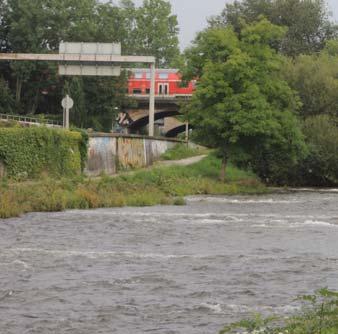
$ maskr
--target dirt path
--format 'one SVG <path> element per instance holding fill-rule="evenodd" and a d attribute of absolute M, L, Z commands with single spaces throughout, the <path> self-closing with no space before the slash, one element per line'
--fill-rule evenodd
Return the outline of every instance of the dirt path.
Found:
<path fill-rule="evenodd" d="M 173 160 L 159 161 L 153 166 L 172 166 L 176 165 L 181 166 L 187 166 L 198 162 L 205 158 L 208 155 L 198 155 L 200 156 L 196 156 L 180 160 Z"/>

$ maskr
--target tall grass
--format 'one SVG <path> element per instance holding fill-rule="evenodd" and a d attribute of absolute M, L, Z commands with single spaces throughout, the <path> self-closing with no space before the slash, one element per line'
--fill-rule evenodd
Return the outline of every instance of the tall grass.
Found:
<path fill-rule="evenodd" d="M 220 166 L 220 161 L 211 154 L 205 159 L 191 166 L 158 167 L 151 170 L 143 170 L 128 174 L 115 177 L 104 176 L 100 178 L 88 179 L 83 177 L 65 178 L 57 181 L 47 177 L 37 182 L 10 183 L 3 181 L 0 185 L 0 218 L 6 218 L 16 216 L 26 212 L 39 211 L 61 211 L 67 209 L 84 209 L 106 207 L 139 206 L 150 206 L 160 204 L 168 204 L 180 205 L 184 204 L 183 196 L 199 194 L 225 194 L 258 193 L 264 192 L 265 188 L 252 173 L 241 171 L 234 167 L 229 166 L 227 183 L 218 182 L 218 173 Z"/>

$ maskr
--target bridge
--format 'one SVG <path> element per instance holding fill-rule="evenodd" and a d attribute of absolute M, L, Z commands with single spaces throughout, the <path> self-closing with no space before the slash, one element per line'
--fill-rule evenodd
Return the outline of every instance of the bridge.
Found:
<path fill-rule="evenodd" d="M 175 119 L 175 116 L 181 115 L 180 108 L 182 103 L 189 101 L 193 94 L 180 94 L 166 95 L 155 95 L 155 111 L 154 120 L 156 121 L 163 120 L 163 130 L 166 137 L 174 137 L 183 132 L 186 131 L 186 124 Z M 119 124 L 130 132 L 133 133 L 137 132 L 149 123 L 149 113 L 148 109 L 149 101 L 149 95 L 145 94 L 128 94 L 128 97 L 136 101 L 138 106 L 132 109 L 127 109 L 119 115 L 118 120 Z"/>
<path fill-rule="evenodd" d="M 189 128 L 190 128 L 188 123 L 186 121 L 185 123 L 178 120 L 177 118 L 173 117 L 168 117 L 164 119 L 164 128 L 163 126 L 164 132 L 166 137 L 171 138 L 177 137 L 177 135 L 184 132 L 188 132 Z"/>

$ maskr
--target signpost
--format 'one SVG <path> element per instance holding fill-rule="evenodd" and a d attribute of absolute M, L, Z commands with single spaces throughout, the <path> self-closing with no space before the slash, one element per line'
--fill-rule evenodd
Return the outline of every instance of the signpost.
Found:
<path fill-rule="evenodd" d="M 68 95 L 66 95 L 66 97 L 62 99 L 61 106 L 62 104 L 63 110 L 63 127 L 67 129 L 69 129 L 69 110 L 73 107 L 74 103 L 73 99 Z"/>
<path fill-rule="evenodd" d="M 119 76 L 122 65 L 134 63 L 135 64 L 145 64 L 151 67 L 151 85 L 149 101 L 149 136 L 154 136 L 155 91 L 155 57 L 147 56 L 125 56 L 121 55 L 121 45 L 113 43 L 60 43 L 59 54 L 31 54 L 9 53 L 0 53 L 0 60 L 25 61 L 55 61 L 59 63 L 59 75 L 96 76 Z"/>
<path fill-rule="evenodd" d="M 82 76 L 120 76 L 121 72 L 121 65 L 116 66 L 115 64 L 107 65 L 98 65 L 98 63 L 85 61 L 85 56 L 91 55 L 96 56 L 101 56 L 105 55 L 110 56 L 121 56 L 121 44 L 107 43 L 78 43 L 62 42 L 59 46 L 59 54 L 64 56 L 79 55 L 81 60 L 82 59 L 80 63 L 68 62 L 59 65 L 59 75 Z"/>

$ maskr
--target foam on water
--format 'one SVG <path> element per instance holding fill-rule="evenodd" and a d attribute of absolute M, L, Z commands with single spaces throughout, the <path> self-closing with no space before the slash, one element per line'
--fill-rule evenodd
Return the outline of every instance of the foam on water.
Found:
<path fill-rule="evenodd" d="M 307 220 L 301 225 L 308 225 L 317 226 L 334 227 L 338 227 L 338 225 L 336 224 L 326 222 L 322 221 Z"/>
<path fill-rule="evenodd" d="M 104 251 L 97 251 L 75 250 L 52 250 L 48 249 L 26 248 L 14 248 L 12 249 L 8 249 L 9 252 L 16 253 L 38 253 L 44 255 L 51 255 L 63 257 L 68 257 L 81 256 L 91 258 L 93 259 L 103 257 L 120 257 L 135 258 L 139 258 L 168 259 L 172 259 L 195 258 L 207 258 L 209 255 L 199 254 L 166 254 L 152 253 L 126 252 Z M 24 262 L 15 260 L 19 262 L 23 264 Z"/>
<path fill-rule="evenodd" d="M 218 203 L 239 204 L 286 204 L 297 203 L 301 203 L 301 201 L 297 200 L 278 200 L 270 198 L 260 199 L 237 198 L 233 199 L 232 198 L 216 197 L 208 197 L 202 196 L 204 197 L 188 197 L 187 200 L 189 202 L 205 202 Z"/>
<path fill-rule="evenodd" d="M 211 310 L 214 313 L 219 314 L 224 313 L 223 308 L 222 310 L 222 305 L 217 303 L 213 304 L 214 303 L 202 303 L 200 306 L 203 308 Z"/>

